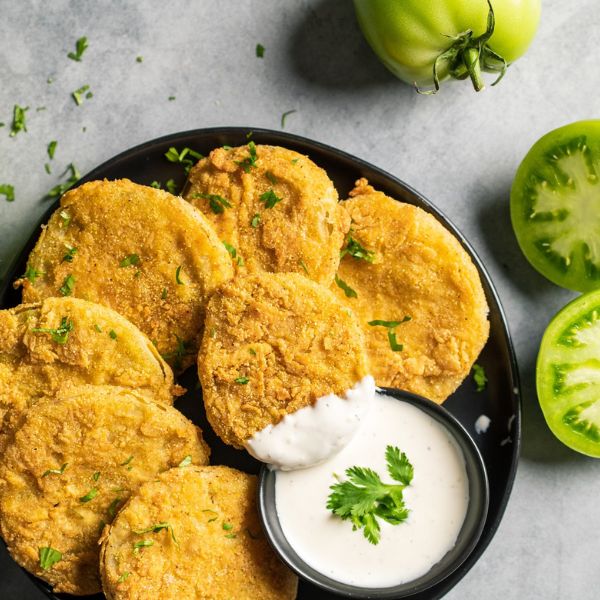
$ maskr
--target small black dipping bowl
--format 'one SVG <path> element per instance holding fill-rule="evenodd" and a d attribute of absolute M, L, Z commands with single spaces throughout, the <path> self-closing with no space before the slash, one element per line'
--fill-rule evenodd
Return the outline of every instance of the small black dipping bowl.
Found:
<path fill-rule="evenodd" d="M 469 484 L 469 502 L 464 522 L 454 547 L 424 575 L 412 581 L 385 588 L 373 588 L 359 587 L 339 582 L 330 578 L 311 567 L 300 558 L 288 542 L 281 528 L 276 510 L 275 493 L 276 472 L 265 466 L 261 468 L 258 493 L 258 504 L 260 518 L 269 542 L 282 560 L 302 578 L 327 591 L 350 598 L 377 599 L 395 599 L 404 598 L 424 591 L 443 580 L 459 567 L 467 558 L 476 546 L 484 526 L 487 514 L 489 498 L 488 478 L 482 457 L 471 436 L 454 416 L 441 406 L 429 400 L 411 393 L 391 388 L 379 388 L 379 392 L 410 404 L 420 409 L 444 426 L 457 443 L 463 453 Z"/>

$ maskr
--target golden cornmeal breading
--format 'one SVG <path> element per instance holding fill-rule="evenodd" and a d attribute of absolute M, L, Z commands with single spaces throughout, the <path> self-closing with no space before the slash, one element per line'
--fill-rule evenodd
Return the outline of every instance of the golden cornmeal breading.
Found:
<path fill-rule="evenodd" d="M 373 263 L 345 254 L 338 271 L 339 278 L 356 291 L 357 297 L 348 297 L 336 284 L 331 288 L 358 316 L 366 337 L 371 370 L 377 384 L 404 389 L 441 403 L 454 391 L 467 375 L 485 343 L 489 334 L 488 308 L 478 272 L 471 259 L 458 240 L 431 215 L 417 207 L 396 201 L 371 187 L 365 179 L 360 179 L 350 194 L 352 198 L 342 203 L 351 216 L 352 222 L 350 237 L 374 255 Z M 368 322 L 375 320 L 401 321 L 406 315 L 412 318 L 394 329 L 398 343 L 403 345 L 402 351 L 392 351 L 387 330 L 386 326 L 369 326 Z"/>
<path fill-rule="evenodd" d="M 204 216 L 187 202 L 166 192 L 123 180 L 105 181 L 87 183 L 63 196 L 58 210 L 53 214 L 29 257 L 27 274 L 16 283 L 23 285 L 23 302 L 35 302 L 50 296 L 71 295 L 109 306 L 137 325 L 156 345 L 159 351 L 177 370 L 193 364 L 201 335 L 207 299 L 216 287 L 231 277 L 233 272 L 229 255 Z"/>
<path fill-rule="evenodd" d="M 100 567 L 104 591 L 109 600 L 145 600 L 152 598 L 163 600 L 294 600 L 297 592 L 297 578 L 276 556 L 265 538 L 260 525 L 256 505 L 256 477 L 225 466 L 191 467 L 173 469 L 160 475 L 158 479 L 144 484 L 119 513 L 112 526 L 106 528 L 102 537 Z M 135 544 L 152 543 L 134 552 Z M 164 525 L 159 530 L 151 531 L 158 524 Z"/>
<path fill-rule="evenodd" d="M 181 391 L 174 384 L 173 373 L 150 341 L 131 323 L 114 311 L 104 306 L 71 297 L 49 298 L 38 304 L 21 305 L 16 308 L 0 311 L 0 452 L 6 440 L 6 430 L 25 409 L 41 398 L 53 396 L 63 385 L 96 384 L 111 384 L 135 389 L 140 393 L 147 393 L 153 400 L 167 404 L 173 404 L 173 394 Z M 114 340 L 109 333 L 115 333 Z"/>
<path fill-rule="evenodd" d="M 276 272 L 297 272 L 327 286 L 332 282 L 339 263 L 339 251 L 349 226 L 347 214 L 339 207 L 337 192 L 327 174 L 307 157 L 286 148 L 251 144 L 231 149 L 217 148 L 191 169 L 184 197 L 201 210 L 212 224 L 220 238 L 235 248 L 234 264 L 239 273 Z M 230 206 L 215 198 L 225 199 Z M 250 160 L 255 151 L 256 161 Z"/>
<path fill-rule="evenodd" d="M 213 428 L 223 441 L 239 448 L 255 433 L 270 424 L 277 424 L 285 415 L 312 404 L 319 398 L 330 393 L 342 394 L 350 389 L 368 373 L 363 334 L 355 315 L 327 289 L 298 274 L 264 274 L 239 277 L 225 285 L 211 299 L 208 306 L 205 332 L 198 358 L 198 365 L 207 417 Z"/>
<path fill-rule="evenodd" d="M 27 570 L 54 586 L 54 591 L 81 595 L 100 592 L 98 540 L 104 524 L 111 522 L 117 510 L 142 483 L 154 478 L 161 472 L 176 466 L 189 455 L 194 464 L 207 464 L 209 452 L 199 429 L 174 408 L 153 402 L 130 390 L 113 386 L 81 386 L 60 391 L 57 398 L 41 400 L 25 411 L 19 427 L 11 433 L 11 440 L 0 459 L 0 531 L 13 558 Z M 59 561 L 45 569 L 41 567 L 40 554 L 42 548 L 51 548 L 61 553 Z"/>

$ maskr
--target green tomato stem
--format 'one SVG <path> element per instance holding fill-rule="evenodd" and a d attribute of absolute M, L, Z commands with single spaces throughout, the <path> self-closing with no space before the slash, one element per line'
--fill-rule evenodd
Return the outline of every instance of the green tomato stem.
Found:
<path fill-rule="evenodd" d="M 464 50 L 462 54 L 462 59 L 472 81 L 475 91 L 479 92 L 484 89 L 485 85 L 483 78 L 482 78 L 479 49 L 474 47 L 469 47 Z"/>

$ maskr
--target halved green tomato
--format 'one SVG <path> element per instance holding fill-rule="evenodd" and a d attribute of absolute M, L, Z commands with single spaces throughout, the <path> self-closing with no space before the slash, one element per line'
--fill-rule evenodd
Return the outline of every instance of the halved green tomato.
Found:
<path fill-rule="evenodd" d="M 600 287 L 600 120 L 578 122 L 552 131 L 543 137 L 531 148 L 518 169 L 511 191 L 511 219 L 518 242 L 527 259 L 541 274 L 560 286 L 577 291 L 588 291 Z"/>
<path fill-rule="evenodd" d="M 538 355 L 536 376 L 538 399 L 548 425 L 557 438 L 572 449 L 592 457 L 600 457 L 600 289 L 579 297 L 564 308 L 554 317 L 544 334 Z"/>

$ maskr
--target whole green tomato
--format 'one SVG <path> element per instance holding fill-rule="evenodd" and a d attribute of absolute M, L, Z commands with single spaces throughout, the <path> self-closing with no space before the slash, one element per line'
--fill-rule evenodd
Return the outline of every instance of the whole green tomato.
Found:
<path fill-rule="evenodd" d="M 435 87 L 430 93 L 439 90 L 439 82 L 447 78 L 464 79 L 470 77 L 477 92 L 484 87 L 481 71 L 498 73 L 497 83 L 505 73 L 507 66 L 525 53 L 537 31 L 541 10 L 541 0 L 354 0 L 355 9 L 360 26 L 368 42 L 387 68 L 404 81 L 415 85 L 419 91 L 423 87 Z"/>

